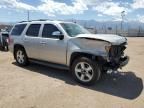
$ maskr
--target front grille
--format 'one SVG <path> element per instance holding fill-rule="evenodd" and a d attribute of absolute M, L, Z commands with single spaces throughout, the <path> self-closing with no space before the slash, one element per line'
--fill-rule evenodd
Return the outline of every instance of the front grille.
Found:
<path fill-rule="evenodd" d="M 119 57 L 123 55 L 124 51 L 126 48 L 125 43 L 124 43 L 120 45 L 112 45 L 111 49 L 110 50 L 110 57 Z"/>

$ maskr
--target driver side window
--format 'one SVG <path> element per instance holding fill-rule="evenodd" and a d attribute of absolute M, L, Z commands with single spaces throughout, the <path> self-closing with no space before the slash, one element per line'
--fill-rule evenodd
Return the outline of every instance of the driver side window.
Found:
<path fill-rule="evenodd" d="M 59 30 L 55 25 L 51 24 L 45 24 L 43 29 L 42 36 L 42 37 L 47 38 L 60 38 L 57 36 L 52 34 L 55 32 L 59 31 Z"/>

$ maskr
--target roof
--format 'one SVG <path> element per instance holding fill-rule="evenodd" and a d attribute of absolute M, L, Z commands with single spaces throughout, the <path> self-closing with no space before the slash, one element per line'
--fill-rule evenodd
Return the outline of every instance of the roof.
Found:
<path fill-rule="evenodd" d="M 4 31 L 0 32 L 0 34 L 8 34 L 8 32 L 7 31 Z"/>
<path fill-rule="evenodd" d="M 41 20 L 37 20 L 23 21 L 16 23 L 19 24 L 32 23 L 73 23 L 71 22 L 64 21 L 56 20 L 49 20 L 45 19 L 47 20 L 43 19 L 39 19 Z"/>

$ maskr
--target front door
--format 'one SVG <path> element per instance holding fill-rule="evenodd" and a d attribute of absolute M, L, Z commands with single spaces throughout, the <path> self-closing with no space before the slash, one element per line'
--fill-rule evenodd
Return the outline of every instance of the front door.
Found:
<path fill-rule="evenodd" d="M 41 46 L 41 47 L 40 51 L 41 49 L 40 56 L 41 60 L 47 61 L 55 63 L 64 64 L 66 64 L 66 48 L 67 44 L 65 40 L 66 39 L 60 40 L 58 36 L 54 35 L 53 36 L 53 32 L 58 32 L 62 33 L 61 32 L 55 25 L 51 24 L 45 24 L 43 28 L 42 34 L 40 42 Z"/>

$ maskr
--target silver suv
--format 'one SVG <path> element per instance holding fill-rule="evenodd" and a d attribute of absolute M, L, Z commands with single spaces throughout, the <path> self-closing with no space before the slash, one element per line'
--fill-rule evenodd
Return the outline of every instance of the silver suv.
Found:
<path fill-rule="evenodd" d="M 85 29 L 81 26 L 77 24 L 70 22 L 59 21 L 37 20 L 39 21 L 34 21 L 22 22 L 18 23 L 15 25 L 10 33 L 10 43 L 9 47 L 11 52 L 12 52 L 17 63 L 21 66 L 25 66 L 29 64 L 29 62 L 34 62 L 45 65 L 53 66 L 58 68 L 69 69 L 71 72 L 74 78 L 79 82 L 83 84 L 92 84 L 99 80 L 103 72 L 107 72 L 109 70 L 116 70 L 124 66 L 128 63 L 129 57 L 124 55 L 124 50 L 126 49 L 127 39 L 124 37 L 116 35 L 98 34 L 92 34 Z"/>

